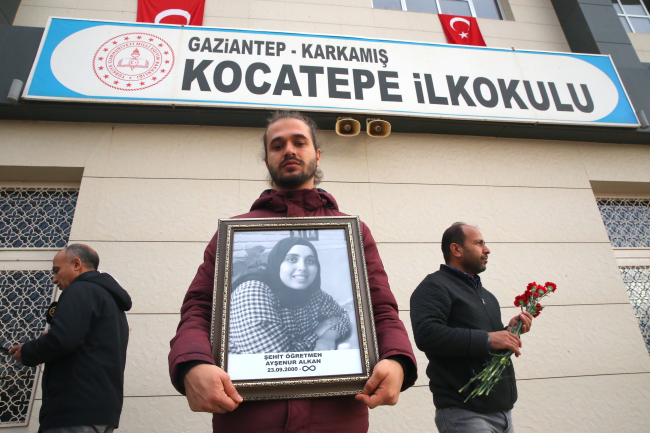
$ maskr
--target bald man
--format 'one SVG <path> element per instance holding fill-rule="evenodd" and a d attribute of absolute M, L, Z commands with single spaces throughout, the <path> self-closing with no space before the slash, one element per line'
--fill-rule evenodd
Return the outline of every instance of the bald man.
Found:
<path fill-rule="evenodd" d="M 53 260 L 53 281 L 62 291 L 48 332 L 34 340 L 19 344 L 10 350 L 13 359 L 27 366 L 45 365 L 42 386 L 43 401 L 39 417 L 41 433 L 110 433 L 118 426 L 123 402 L 123 380 L 129 331 L 125 311 L 130 310 L 132 303 L 129 295 L 110 274 L 98 272 L 99 258 L 96 252 L 87 245 L 74 244 L 60 251 Z"/>

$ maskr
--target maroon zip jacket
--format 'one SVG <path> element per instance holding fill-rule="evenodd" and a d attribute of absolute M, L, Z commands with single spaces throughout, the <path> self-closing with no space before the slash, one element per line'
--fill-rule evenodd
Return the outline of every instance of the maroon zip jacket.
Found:
<path fill-rule="evenodd" d="M 231 413 L 213 415 L 213 429 L 215 433 L 259 432 L 270 433 L 347 433 L 368 432 L 368 407 L 362 402 L 355 400 L 353 396 L 250 402 L 243 402 Z M 178 376 L 179 364 L 196 361 L 214 364 L 209 337 L 213 296 L 213 287 L 217 234 L 215 234 L 204 252 L 204 262 L 200 267 L 185 297 L 181 310 L 181 318 L 176 335 L 170 342 L 169 366 L 172 383 L 179 392 L 184 393 L 183 379 Z M 413 363 L 406 369 L 402 390 L 414 385 L 417 376 L 416 361 L 404 326 L 398 316 L 397 303 L 389 287 L 388 279 L 381 262 L 376 244 L 367 226 L 361 222 L 362 234 L 379 349 L 380 359 L 402 354 L 402 361 L 406 359 Z M 266 190 L 253 204 L 250 212 L 235 218 L 338 216 L 347 216 L 339 211 L 335 199 L 323 190 L 313 189 L 305 189 L 294 191 L 284 191 Z"/>

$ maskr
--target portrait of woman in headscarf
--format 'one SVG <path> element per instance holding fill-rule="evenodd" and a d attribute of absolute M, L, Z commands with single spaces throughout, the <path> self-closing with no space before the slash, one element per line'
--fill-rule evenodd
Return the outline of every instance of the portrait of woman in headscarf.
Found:
<path fill-rule="evenodd" d="M 332 296 L 321 290 L 321 267 L 316 249 L 312 243 L 300 237 L 288 237 L 278 242 L 269 253 L 266 269 L 242 276 L 234 282 L 231 298 L 229 341 L 229 352 L 239 354 L 270 353 L 336 350 L 336 341 L 347 338 L 351 330 L 350 319 L 346 310 L 341 307 Z"/>

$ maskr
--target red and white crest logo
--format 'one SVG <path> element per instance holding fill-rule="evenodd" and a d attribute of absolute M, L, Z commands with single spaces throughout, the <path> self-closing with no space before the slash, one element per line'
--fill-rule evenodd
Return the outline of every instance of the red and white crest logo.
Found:
<path fill-rule="evenodd" d="M 145 33 L 135 32 L 117 36 L 109 40 L 98 49 L 93 60 L 93 68 L 96 75 L 103 83 L 115 89 L 131 91 L 148 88 L 160 82 L 169 75 L 174 65 L 175 58 L 171 46 L 165 41 L 159 37 Z"/>

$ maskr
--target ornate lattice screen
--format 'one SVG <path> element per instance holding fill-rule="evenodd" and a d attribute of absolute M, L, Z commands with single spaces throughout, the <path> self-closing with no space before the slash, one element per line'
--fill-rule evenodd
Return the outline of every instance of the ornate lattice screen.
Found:
<path fill-rule="evenodd" d="M 650 248 L 650 199 L 620 198 L 599 198 L 598 205 L 610 239 L 612 246 L 619 248 Z"/>
<path fill-rule="evenodd" d="M 45 312 L 52 300 L 53 294 L 52 271 L 0 271 L 0 345 L 9 348 L 19 343 L 24 342 L 37 338 L 46 329 Z M 5 358 L 0 364 L 0 426 L 8 426 L 25 425 L 29 417 L 36 383 L 35 379 L 38 369 L 24 366 L 15 362 L 7 355 L 1 355 Z"/>
<path fill-rule="evenodd" d="M 0 188 L 0 248 L 62 248 L 66 246 L 69 237 L 78 195 L 78 189 L 74 188 Z"/>
<path fill-rule="evenodd" d="M 611 242 L 613 247 L 621 249 L 635 249 L 638 253 L 650 249 L 650 199 L 628 198 L 598 198 L 598 205 Z M 629 298 L 634 310 L 647 350 L 650 355 L 650 266 L 619 266 L 620 271 L 627 288 Z"/>
<path fill-rule="evenodd" d="M 634 309 L 639 325 L 643 337 L 648 351 L 650 354 L 650 266 L 620 266 L 620 270 L 627 288 L 629 297 Z"/>
<path fill-rule="evenodd" d="M 9 254 L 11 250 L 33 251 L 66 247 L 68 241 L 78 195 L 78 188 L 12 188 L 0 187 L 0 252 Z M 0 275 L 0 344 L 7 348 L 38 337 L 46 327 L 45 312 L 53 297 L 52 271 L 46 270 L 1 270 Z M 24 426 L 28 424 L 40 369 L 27 367 L 17 364 L 8 355 L 0 354 L 0 427 Z"/>

